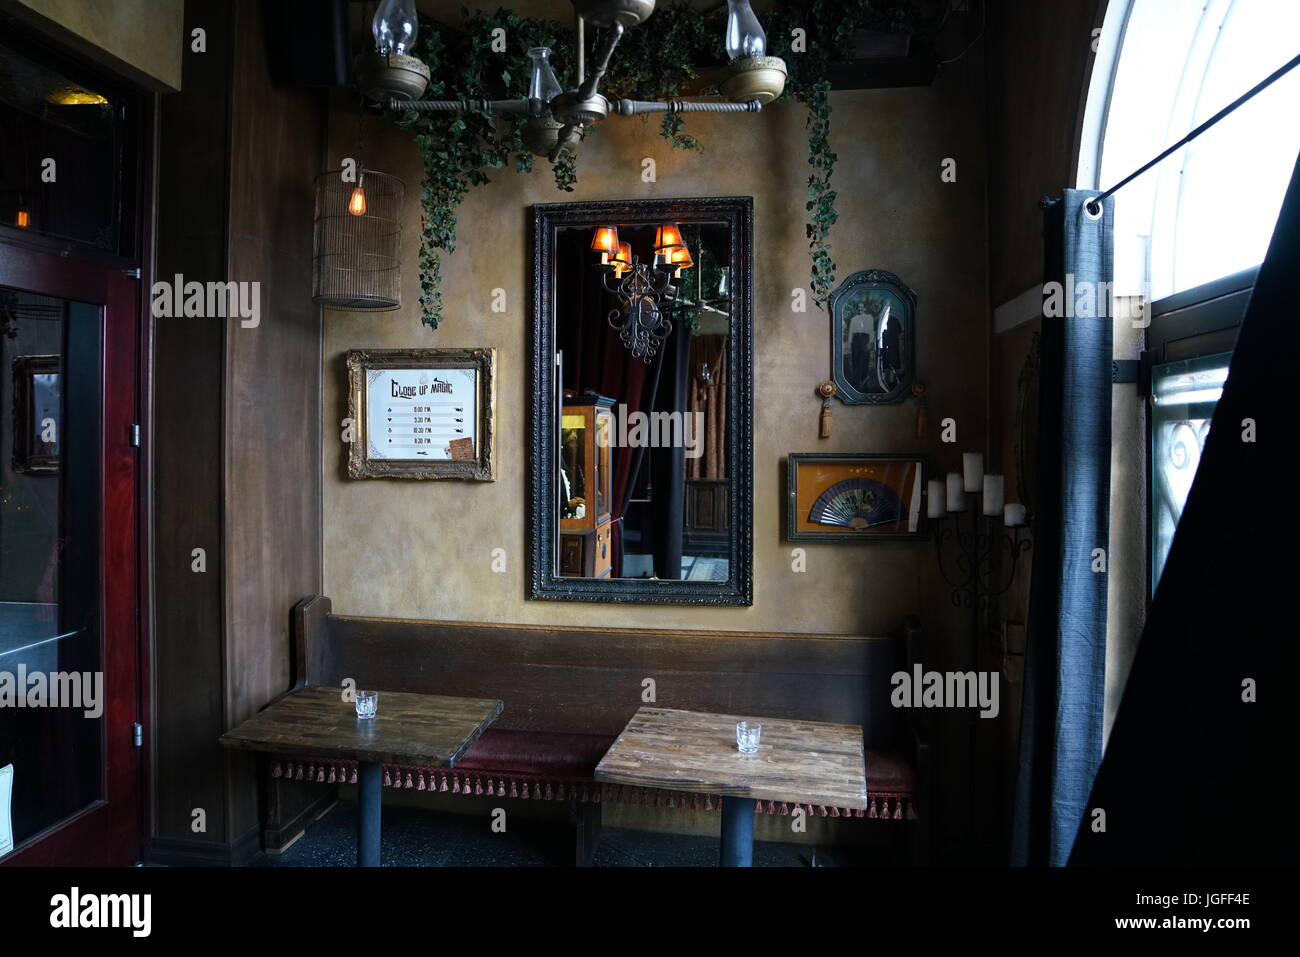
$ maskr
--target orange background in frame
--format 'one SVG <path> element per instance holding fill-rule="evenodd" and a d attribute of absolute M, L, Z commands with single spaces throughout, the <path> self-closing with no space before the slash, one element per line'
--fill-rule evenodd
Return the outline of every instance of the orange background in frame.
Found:
<path fill-rule="evenodd" d="M 861 532 L 892 532 L 907 533 L 918 462 L 882 462 L 874 461 L 850 462 L 797 462 L 796 473 L 795 530 L 803 532 L 850 532 L 854 530 L 845 527 L 824 525 L 807 520 L 814 502 L 827 488 L 845 479 L 864 477 L 880 482 L 894 491 L 902 503 L 902 521 L 876 525 Z"/>

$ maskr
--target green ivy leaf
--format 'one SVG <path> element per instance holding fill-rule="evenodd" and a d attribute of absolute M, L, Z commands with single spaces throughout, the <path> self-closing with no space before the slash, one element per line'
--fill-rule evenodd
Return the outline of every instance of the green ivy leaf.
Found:
<path fill-rule="evenodd" d="M 829 64 L 850 57 L 857 30 L 893 30 L 933 35 L 941 21 L 934 15 L 924 19 L 916 9 L 933 7 L 916 0 L 783 0 L 763 15 L 772 54 L 785 56 L 789 75 L 781 101 L 793 100 L 807 107 L 808 181 L 805 228 L 811 261 L 810 284 L 818 302 L 828 297 L 836 274 L 828 234 L 838 218 L 831 179 L 838 157 L 830 148 Z M 392 120 L 410 131 L 424 159 L 425 177 L 420 190 L 422 216 L 419 272 L 422 321 L 435 330 L 442 320 L 441 253 L 455 250 L 458 209 L 469 189 L 489 182 L 486 170 L 504 168 L 513 153 L 516 172 L 533 172 L 535 159 L 523 146 L 522 133 L 527 116 L 496 118 L 479 114 L 421 114 L 408 109 Z M 417 52 L 434 76 L 427 95 L 433 98 L 491 98 L 509 90 L 513 77 L 529 75 L 528 48 L 548 46 L 562 83 L 574 81 L 575 44 L 571 26 L 501 10 L 489 13 L 462 8 L 459 28 L 421 18 Z M 651 28 L 630 30 L 624 36 L 602 82 L 601 92 L 612 98 L 658 99 L 676 97 L 705 69 L 725 66 L 720 42 L 726 9 L 719 4 L 704 13 L 679 0 L 658 6 Z M 676 149 L 702 150 L 699 139 L 685 132 L 683 116 L 665 113 L 659 133 Z M 557 188 L 571 193 L 577 180 L 575 157 L 564 155 L 551 168 Z M 492 32 L 503 27 L 512 44 L 504 54 L 491 51 Z M 807 49 L 799 54 L 790 53 L 790 38 L 795 27 L 806 30 Z"/>

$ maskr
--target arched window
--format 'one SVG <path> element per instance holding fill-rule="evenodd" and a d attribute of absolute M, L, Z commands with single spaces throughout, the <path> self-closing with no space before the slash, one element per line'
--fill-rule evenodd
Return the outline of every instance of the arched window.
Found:
<path fill-rule="evenodd" d="M 1300 3 L 1295 0 L 1111 0 L 1100 37 L 1088 103 L 1077 183 L 1082 187 L 1107 189 L 1202 123 L 1300 52 Z M 1155 301 L 1257 265 L 1263 259 L 1300 146 L 1300 71 L 1296 69 L 1115 195 L 1115 281 L 1119 294 L 1144 294 Z"/>
<path fill-rule="evenodd" d="M 1149 584 L 1155 588 L 1198 465 L 1257 268 L 1264 258 L 1300 148 L 1300 67 L 1280 78 L 1201 135 L 1114 194 L 1114 294 L 1146 297 L 1150 326 L 1141 331 L 1145 371 L 1137 379 L 1150 387 L 1146 396 Z M 1081 188 L 1110 189 L 1269 76 L 1300 53 L 1300 3 L 1295 0 L 1110 0 L 1095 46 L 1096 56 L 1084 117 L 1076 182 Z"/>

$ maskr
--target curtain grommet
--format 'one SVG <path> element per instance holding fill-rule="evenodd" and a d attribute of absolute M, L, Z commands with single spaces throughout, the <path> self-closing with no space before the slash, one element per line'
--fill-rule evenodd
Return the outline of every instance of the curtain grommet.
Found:
<path fill-rule="evenodd" d="M 1084 200 L 1082 207 L 1085 217 L 1091 220 L 1097 220 L 1101 218 L 1104 212 L 1104 208 L 1096 198 Z M 1092 211 L 1095 206 L 1096 212 Z"/>

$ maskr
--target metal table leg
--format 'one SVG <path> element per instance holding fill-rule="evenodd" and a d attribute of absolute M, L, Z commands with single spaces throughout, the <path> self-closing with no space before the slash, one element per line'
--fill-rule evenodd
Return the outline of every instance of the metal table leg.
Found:
<path fill-rule="evenodd" d="M 722 807 L 720 866 L 727 867 L 752 867 L 753 834 L 755 810 L 755 799 L 724 796 Z"/>
<path fill-rule="evenodd" d="M 382 787 L 382 765 L 375 762 L 358 762 L 358 790 L 359 812 L 357 844 L 357 866 L 362 867 L 376 867 L 380 865 Z"/>

